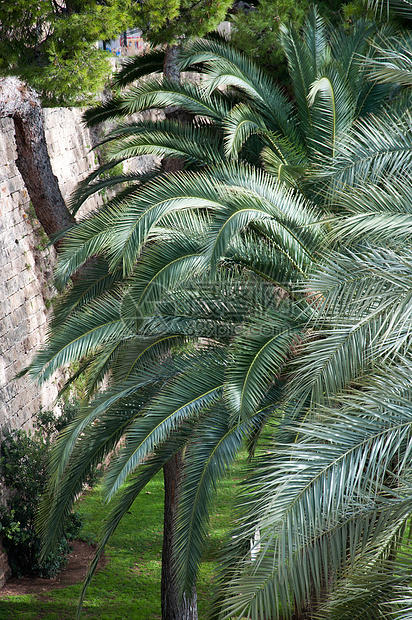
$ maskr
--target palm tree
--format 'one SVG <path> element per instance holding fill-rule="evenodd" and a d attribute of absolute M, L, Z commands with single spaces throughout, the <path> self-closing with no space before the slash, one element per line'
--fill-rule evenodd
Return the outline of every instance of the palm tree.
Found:
<path fill-rule="evenodd" d="M 224 574 L 226 591 L 229 577 L 232 581 L 222 617 L 258 617 L 263 613 L 274 618 L 301 617 L 315 613 L 326 618 L 339 617 L 339 592 L 345 592 L 345 601 L 352 614 L 356 604 L 359 617 L 387 617 L 383 609 L 389 610 L 388 597 L 395 587 L 407 584 L 407 558 L 395 569 L 395 559 L 410 518 L 410 371 L 411 306 L 410 249 L 400 249 L 395 250 L 384 246 L 357 251 L 335 252 L 308 284 L 314 292 L 314 315 L 307 324 L 309 338 L 303 343 L 291 370 L 292 376 L 283 407 L 284 417 L 275 431 L 279 443 L 270 456 L 266 455 L 252 477 L 246 513 L 229 552 L 232 558 Z M 241 543 L 251 537 L 258 526 L 260 530 L 260 554 L 254 565 L 241 553 Z M 365 570 L 369 572 L 369 583 L 381 588 L 379 596 L 367 599 Z M 368 607 L 370 615 L 362 615 Z"/>
<path fill-rule="evenodd" d="M 280 179 L 299 186 L 301 192 L 308 174 L 313 185 L 314 167 L 330 167 L 338 145 L 356 121 L 382 109 L 393 90 L 392 85 L 372 82 L 365 66 L 357 61 L 360 54 L 369 57 L 379 56 L 379 45 L 385 32 L 373 23 L 363 20 L 356 22 L 349 37 L 343 29 L 330 29 L 315 9 L 311 9 L 302 35 L 292 27 L 283 26 L 281 42 L 288 62 L 291 82 L 290 94 L 250 60 L 230 47 L 226 41 L 206 39 L 189 42 L 181 54 L 180 67 L 199 74 L 198 78 L 178 84 L 157 75 L 129 87 L 147 69 L 156 72 L 162 70 L 158 52 L 145 59 L 131 59 L 117 77 L 116 85 L 129 88 L 121 95 L 88 111 L 84 117 L 91 126 L 107 119 L 118 118 L 148 109 L 175 106 L 191 115 L 188 123 L 172 123 L 168 120 L 152 122 L 141 120 L 122 124 L 107 136 L 107 142 L 112 145 L 110 155 L 114 163 L 141 154 L 183 158 L 187 169 L 194 170 L 221 162 L 241 160 L 260 165 Z M 80 189 L 80 195 L 86 198 L 85 186 L 91 190 L 98 171 Z"/>
<path fill-rule="evenodd" d="M 410 453 L 411 282 L 409 239 L 411 218 L 411 129 L 409 113 L 397 116 L 403 100 L 379 117 L 360 121 L 338 147 L 334 168 L 325 172 L 327 201 L 340 207 L 340 217 L 332 221 L 331 241 L 335 243 L 303 285 L 311 302 L 312 313 L 306 325 L 306 339 L 300 341 L 290 370 L 290 378 L 282 409 L 284 416 L 275 432 L 279 443 L 254 471 L 246 494 L 247 506 L 241 523 L 232 538 L 221 579 L 224 586 L 218 617 L 319 618 L 399 618 L 409 600 L 410 552 L 405 538 L 411 514 L 410 483 L 411 464 Z M 257 527 L 261 534 L 254 564 L 244 552 L 244 541 L 252 538 Z M 389 82 L 387 63 L 371 63 L 374 73 Z M 407 83 L 407 76 L 401 81 L 390 66 L 392 81 Z"/>
<path fill-rule="evenodd" d="M 328 534 L 316 548 L 307 541 L 324 528 L 315 521 L 300 537 L 309 546 L 305 559 L 296 539 L 289 537 L 295 523 L 278 514 L 296 501 L 301 519 L 310 504 L 298 504 L 292 492 L 305 482 L 300 474 L 312 459 L 304 452 L 308 438 L 322 433 L 327 419 L 331 429 L 342 429 L 340 397 L 347 400 L 366 374 L 372 378 L 375 360 L 408 359 L 408 308 L 404 289 L 390 287 L 382 267 L 392 258 L 394 275 L 401 267 L 394 249 L 359 248 L 355 238 L 352 249 L 337 251 L 327 237 L 330 227 L 349 237 L 353 206 L 363 191 L 371 212 L 358 213 L 357 229 L 365 228 L 373 211 L 371 180 L 381 189 L 385 180 L 407 173 L 412 150 L 403 132 L 396 131 L 396 123 L 409 124 L 405 100 L 387 111 L 383 100 L 392 87 L 370 84 L 364 66 L 355 65 L 356 53 L 373 54 L 366 42 L 374 28 L 360 24 L 350 41 L 337 35 L 328 40 L 323 22 L 312 13 L 303 40 L 291 30 L 283 33 L 295 88 L 296 109 L 281 90 L 242 57 L 221 44 L 200 42 L 190 46 L 184 63 L 205 63 L 203 87 L 148 81 L 93 112 L 94 119 L 174 103 L 197 115 L 190 126 L 169 122 L 123 125 L 108 138 L 114 142 L 111 165 L 136 154 L 151 152 L 186 158 L 187 171 L 149 179 L 131 175 L 100 181 L 93 174 L 76 198 L 77 204 L 95 190 L 125 180 L 129 184 L 99 212 L 67 235 L 57 275 L 61 284 L 90 257 L 100 256 L 77 285 L 67 293 L 57 311 L 50 341 L 31 369 L 45 378 L 61 366 L 79 359 L 91 396 L 103 378 L 110 376 L 110 388 L 98 396 L 58 441 L 51 467 L 52 477 L 41 517 L 46 545 L 52 545 L 90 467 L 123 442 L 106 475 L 106 496 L 115 500 L 98 554 L 146 481 L 185 446 L 187 456 L 178 525 L 175 566 L 183 592 L 190 596 L 202 548 L 212 487 L 247 437 L 253 445 L 262 423 L 271 415 L 278 419 L 278 436 L 286 443 L 283 453 L 256 475 L 253 518 L 247 517 L 230 553 L 225 578 L 232 583 L 222 614 L 248 613 L 257 618 L 261 612 L 287 616 L 331 591 L 357 546 L 334 545 L 341 553 L 329 562 Z M 262 533 L 262 549 L 254 566 L 241 555 L 245 542 L 258 525 Z M 356 498 L 343 498 L 331 490 L 332 516 L 353 512 Z M 325 205 L 344 207 L 346 218 L 325 218 Z M 267 496 L 260 502 L 265 484 L 279 499 L 270 514 Z M 291 458 L 296 459 L 297 485 L 287 473 Z M 398 541 L 404 523 L 399 512 L 399 527 L 386 540 Z M 275 556 L 282 576 L 290 565 L 283 583 L 272 571 Z M 247 163 L 257 154 L 266 172 Z M 191 341 L 193 348 L 176 357 L 175 350 Z M 373 516 L 355 522 L 364 533 Z M 350 524 L 338 531 L 336 541 L 347 538 Z M 383 526 L 366 546 L 369 550 L 385 531 Z M 368 225 L 373 234 L 383 237 L 382 226 Z M 382 482 L 382 470 L 371 465 L 370 471 Z M 286 484 L 269 483 L 273 474 Z M 121 485 L 131 476 L 131 484 L 122 492 Z M 312 512 L 316 516 L 320 505 L 312 501 Z M 393 325 L 399 326 L 395 337 L 389 338 Z M 278 519 L 290 529 L 276 529 Z M 201 148 L 203 140 L 210 140 L 211 148 Z M 383 495 L 373 482 L 375 498 Z M 402 462 L 408 469 L 407 448 Z M 341 473 L 341 492 L 347 481 Z M 223 85 L 236 90 L 222 93 Z"/>
<path fill-rule="evenodd" d="M 317 219 L 313 208 L 268 175 L 240 165 L 216 169 L 214 185 L 206 174 L 182 174 L 153 181 L 138 192 L 134 205 L 128 200 L 122 213 L 118 210 L 111 226 L 113 246 L 106 254 L 108 261 L 123 229 L 126 243 L 119 259 L 131 266 L 130 276 L 117 285 L 118 267 L 108 274 L 104 266 L 97 265 L 71 290 L 56 313 L 54 334 L 44 353 L 40 353 L 32 369 L 46 378 L 62 365 L 81 358 L 86 360 L 81 370 L 88 372 L 88 389 L 92 394 L 97 382 L 111 370 L 113 387 L 92 403 L 59 441 L 52 469 L 55 473 L 50 490 L 59 490 L 44 507 L 45 525 L 51 544 L 91 465 L 105 456 L 125 436 L 125 444 L 107 472 L 109 498 L 135 469 L 134 497 L 153 474 L 185 444 L 188 463 L 182 495 L 193 500 L 183 520 L 191 535 L 182 535 L 176 543 L 185 555 L 185 583 L 193 583 L 203 544 L 202 540 L 212 482 L 231 462 L 245 437 L 253 433 L 274 405 L 273 400 L 263 399 L 263 404 L 239 424 L 239 413 L 211 407 L 222 395 L 224 375 L 229 360 L 226 345 L 238 325 L 255 313 L 256 340 L 268 339 L 266 306 L 276 304 L 280 271 L 292 280 L 297 265 L 302 272 L 323 237 L 316 225 L 307 230 L 302 225 Z M 66 256 L 76 270 L 79 237 L 95 230 L 96 220 L 92 217 L 66 238 Z M 280 358 L 291 337 L 284 329 L 290 317 L 285 314 L 284 320 L 273 318 L 271 355 Z M 133 501 L 130 488 L 117 499 L 109 526 L 110 533 Z M 172 350 L 190 339 L 197 345 L 190 354 L 174 359 Z M 146 199 L 156 197 L 158 212 L 150 225 Z M 127 255 L 131 231 L 143 248 L 142 252 L 133 240 L 134 257 Z M 243 237 L 245 222 L 255 227 L 254 240 Z M 199 448 L 199 433 L 209 434 L 209 440 Z M 258 285 L 263 275 L 268 285 L 259 291 Z M 295 331 L 303 324 L 297 316 Z M 113 290 L 105 289 L 111 277 Z M 160 231 L 155 236 L 150 231 L 154 226 Z M 91 254 L 97 249 L 88 241 Z M 192 531 L 197 521 L 200 532 Z"/>

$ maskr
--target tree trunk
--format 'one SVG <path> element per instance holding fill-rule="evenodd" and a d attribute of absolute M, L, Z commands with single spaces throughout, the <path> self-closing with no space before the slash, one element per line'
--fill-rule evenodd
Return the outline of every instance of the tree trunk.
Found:
<path fill-rule="evenodd" d="M 177 61 L 179 53 L 180 46 L 176 44 L 177 45 L 168 45 L 167 47 L 163 65 L 163 69 L 164 77 L 169 80 L 176 82 L 180 82 L 180 70 L 178 66 Z"/>
<path fill-rule="evenodd" d="M 164 524 L 162 558 L 161 595 L 162 620 L 198 620 L 197 605 L 197 597 L 195 587 L 190 601 L 185 597 L 181 601 L 179 595 L 179 588 L 175 576 L 175 572 L 173 562 L 173 551 L 175 524 L 179 486 L 182 477 L 183 461 L 182 453 L 178 452 L 163 468 L 164 476 L 165 497 L 164 504 Z"/>
<path fill-rule="evenodd" d="M 73 224 L 75 221 L 68 210 L 59 188 L 58 179 L 53 173 L 47 148 L 44 131 L 43 113 L 39 97 L 35 91 L 27 86 L 16 77 L 0 78 L 0 117 L 11 117 L 14 121 L 16 145 L 18 157 L 16 164 L 25 184 L 38 219 L 49 237 L 52 241 L 54 236 Z M 54 244 L 58 251 L 59 242 Z"/>
<path fill-rule="evenodd" d="M 163 71 L 164 77 L 171 81 L 178 82 L 180 79 L 180 71 L 178 67 L 177 62 L 180 46 L 178 45 L 168 45 L 166 52 L 163 67 Z M 169 106 L 164 109 L 166 118 L 172 120 L 176 120 L 182 123 L 188 123 L 192 122 L 194 115 L 187 112 L 175 106 Z M 162 160 L 161 164 L 163 172 L 176 172 L 184 169 L 185 160 L 182 158 L 167 158 L 167 157 Z"/>
<path fill-rule="evenodd" d="M 184 598 L 180 601 L 179 590 L 173 565 L 173 548 L 175 524 L 175 519 L 177 510 L 178 492 L 182 476 L 183 464 L 183 453 L 179 453 L 164 466 L 165 501 L 164 506 L 164 526 L 162 560 L 161 595 L 162 620 L 198 620 L 196 587 L 194 587 L 190 601 Z M 164 75 L 168 80 L 179 81 L 180 77 L 180 72 L 177 65 L 177 60 L 179 49 L 178 45 L 167 47 L 163 69 Z M 162 171 L 171 173 L 183 169 L 185 160 L 177 158 L 164 158 L 162 162 Z M 184 122 L 188 120 L 188 116 L 184 111 L 170 107 L 165 110 L 166 116 Z"/>

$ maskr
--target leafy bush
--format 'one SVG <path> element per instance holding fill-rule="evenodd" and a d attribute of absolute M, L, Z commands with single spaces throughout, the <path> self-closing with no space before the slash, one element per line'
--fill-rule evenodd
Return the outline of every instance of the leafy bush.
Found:
<path fill-rule="evenodd" d="M 294 25 L 297 30 L 302 27 L 310 6 L 312 4 L 311 0 L 302 0 L 298 3 L 294 0 L 259 0 L 259 2 L 251 1 L 252 10 L 237 9 L 232 21 L 233 26 L 230 38 L 231 45 L 242 51 L 267 70 L 277 79 L 282 81 L 287 80 L 288 72 L 284 53 L 279 41 L 279 27 L 281 23 Z M 316 3 L 321 15 L 326 17 L 336 24 L 340 23 L 341 19 L 340 12 L 342 5 L 341 0 L 320 0 Z M 362 4 L 356 0 L 352 4 L 358 7 Z"/>
<path fill-rule="evenodd" d="M 51 577 L 64 567 L 71 548 L 69 541 L 75 538 L 81 527 L 81 520 L 76 512 L 70 515 L 62 538 L 55 554 L 50 554 L 40 563 L 40 542 L 35 530 L 35 518 L 38 505 L 47 480 L 46 465 L 51 442 L 56 433 L 74 417 L 74 408 L 64 407 L 62 416 L 57 420 L 52 412 L 40 412 L 37 417 L 36 430 L 32 435 L 22 430 L 11 431 L 2 441 L 1 446 L 0 471 L 4 485 L 10 490 L 10 496 L 7 505 L 0 508 L 0 531 L 3 537 L 3 546 L 8 554 L 9 562 L 13 575 L 35 575 L 43 577 Z"/>

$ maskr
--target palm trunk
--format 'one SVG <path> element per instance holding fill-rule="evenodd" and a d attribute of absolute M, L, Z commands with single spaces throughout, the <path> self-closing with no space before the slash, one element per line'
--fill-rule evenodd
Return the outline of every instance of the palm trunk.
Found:
<path fill-rule="evenodd" d="M 179 489 L 182 478 L 183 468 L 183 455 L 180 451 L 163 467 L 165 492 L 164 509 L 164 525 L 162 559 L 161 592 L 161 598 L 162 620 L 198 620 L 196 587 L 194 587 L 190 601 L 185 597 L 181 599 L 179 585 L 177 581 L 173 564 L 173 552 L 175 525 Z M 165 55 L 164 72 L 165 77 L 174 81 L 178 81 L 181 75 L 177 66 L 178 46 L 169 46 Z M 174 172 L 183 169 L 183 160 L 165 158 L 162 163 L 163 171 L 168 172 Z M 179 110 L 175 109 L 166 110 L 166 115 L 170 117 L 179 118 Z"/>
<path fill-rule="evenodd" d="M 173 562 L 173 551 L 175 524 L 179 486 L 182 475 L 183 463 L 182 453 L 178 452 L 163 468 L 164 476 L 165 497 L 164 504 L 164 524 L 162 558 L 161 595 L 162 620 L 197 620 L 198 616 L 197 611 L 197 597 L 195 587 L 190 601 L 185 597 L 180 600 L 178 584 L 176 580 Z"/>

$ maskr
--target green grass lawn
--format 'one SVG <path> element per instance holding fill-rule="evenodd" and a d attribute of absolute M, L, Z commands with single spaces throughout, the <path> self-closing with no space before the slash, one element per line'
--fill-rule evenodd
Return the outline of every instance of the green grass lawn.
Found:
<path fill-rule="evenodd" d="M 84 620 L 160 620 L 160 582 L 163 515 L 163 477 L 159 474 L 146 488 L 125 517 L 107 546 L 106 551 L 108 562 L 105 568 L 97 572 L 87 593 L 83 614 Z M 221 483 L 211 522 L 211 532 L 197 587 L 198 595 L 199 619 L 206 619 L 210 601 L 211 582 L 216 565 L 216 558 L 228 530 L 235 499 L 236 480 L 241 475 L 242 459 L 236 465 L 231 476 Z M 74 618 L 80 588 L 80 584 L 42 594 L 4 598 L 0 600 L 0 620 L 68 620 Z M 107 509 L 97 490 L 84 495 L 79 502 L 79 509 L 84 518 L 83 536 L 92 540 L 97 539 L 102 518 Z"/>

